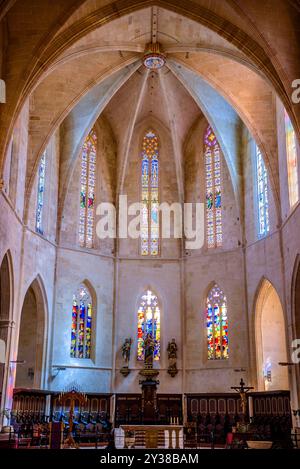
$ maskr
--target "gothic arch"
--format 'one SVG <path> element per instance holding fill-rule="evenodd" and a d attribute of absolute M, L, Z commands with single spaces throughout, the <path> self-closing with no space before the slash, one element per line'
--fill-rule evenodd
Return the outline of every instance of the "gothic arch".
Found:
<path fill-rule="evenodd" d="M 110 5 L 100 8 L 85 18 L 80 18 L 72 24 L 72 9 L 65 13 L 55 27 L 49 29 L 47 37 L 56 38 L 40 44 L 39 51 L 27 66 L 26 70 L 27 75 L 24 79 L 24 88 L 20 89 L 20 97 L 19 101 L 12 110 L 8 119 L 14 120 L 24 101 L 51 69 L 60 54 L 64 53 L 68 47 L 72 46 L 74 42 L 92 31 L 129 13 L 133 13 L 140 10 L 146 6 L 158 5 L 162 8 L 172 11 L 186 18 L 190 18 L 208 28 L 232 43 L 247 56 L 248 67 L 261 69 L 264 77 L 270 81 L 281 98 L 295 121 L 295 116 L 288 98 L 286 78 L 282 73 L 282 68 L 273 54 L 266 39 L 263 45 L 257 45 L 261 38 L 258 31 L 254 30 L 252 38 L 239 27 L 234 25 L 219 14 L 194 3 L 187 5 L 179 4 L 175 0 L 169 1 L 151 1 L 131 0 L 124 5 L 120 2 L 114 2 L 114 8 Z M 64 29 L 62 25 L 69 18 L 69 27 Z M 241 17 L 248 19 L 244 12 L 240 11 Z M 47 64 L 41 70 L 40 63 Z M 11 130 L 14 125 L 9 125 Z"/>
<path fill-rule="evenodd" d="M 194 3 L 190 4 L 186 6 L 178 3 L 178 1 L 151 1 L 131 0 L 122 6 L 120 1 L 115 2 L 113 7 L 109 5 L 97 11 L 84 20 L 80 18 L 66 30 L 61 27 L 62 21 L 67 19 L 67 15 L 58 22 L 56 27 L 49 31 L 50 37 L 52 31 L 53 37 L 57 37 L 55 41 L 47 41 L 46 45 L 40 48 L 40 61 L 34 56 L 31 64 L 27 70 L 32 70 L 28 75 L 25 88 L 23 94 L 31 92 L 45 74 L 45 69 L 39 71 L 38 66 L 41 61 L 50 67 L 55 61 L 60 52 L 61 54 L 77 40 L 102 25 L 110 22 L 130 12 L 132 13 L 145 7 L 158 4 L 163 8 L 168 9 L 200 23 L 217 33 L 234 44 L 238 48 L 244 50 L 249 58 L 256 64 L 259 69 L 263 68 L 264 73 L 283 97 L 286 102 L 288 101 L 287 94 L 284 89 L 284 85 L 278 74 L 272 61 L 276 63 L 276 59 L 269 49 L 268 44 L 264 42 L 266 50 L 255 41 L 252 37 L 217 14 L 208 9 Z M 61 32 L 57 34 L 58 27 L 60 27 Z"/>
<path fill-rule="evenodd" d="M 215 281 L 211 281 L 205 290 L 202 302 L 204 341 L 204 360 L 213 359 L 229 359 L 228 350 L 228 338 L 229 334 L 228 329 L 228 299 L 225 290 L 221 287 L 219 283 Z M 209 297 L 213 289 L 217 288 L 223 294 L 225 310 L 220 306 L 220 302 L 216 302 L 219 306 L 218 310 L 219 312 L 219 334 L 217 335 L 220 346 L 220 352 L 216 351 L 218 346 L 215 338 L 215 332 L 213 332 L 214 325 L 210 326 L 213 338 L 213 345 L 209 340 L 209 330 L 208 326 L 209 322 L 209 312 L 208 303 Z M 210 318 L 215 325 L 215 311 L 212 307 L 212 314 Z M 225 323 L 223 323 L 223 311 L 225 312 Z M 223 331 L 224 331 L 226 332 L 223 338 Z"/>
<path fill-rule="evenodd" d="M 0 266 L 0 320 L 11 320 L 13 315 L 13 265 L 12 258 L 10 250 L 8 250 L 3 257 Z M 2 338 L 1 333 L 0 334 L 0 338 Z M 3 299 L 3 294 L 5 296 Z"/>
<path fill-rule="evenodd" d="M 300 339 L 300 254 L 298 254 L 295 261 L 292 279 L 291 292 L 291 305 L 292 327 L 292 339 Z M 300 373 L 299 366 L 295 366 L 294 368 L 298 394 L 298 400 L 300 400 Z"/>
<path fill-rule="evenodd" d="M 292 329 L 293 335 L 293 339 L 300 338 L 300 254 L 298 254 L 295 261 L 292 280 L 291 297 L 292 320 L 293 324 Z"/>
<path fill-rule="evenodd" d="M 80 336 L 78 335 L 79 329 L 78 330 L 80 318 L 79 314 L 80 308 L 76 313 L 75 320 L 73 315 L 72 302 L 69 307 L 70 316 L 69 314 L 70 320 L 69 324 L 70 330 L 70 338 L 74 341 L 70 343 L 71 347 L 70 349 L 71 358 L 82 359 L 80 358 L 95 360 L 96 342 L 97 303 L 97 294 L 91 282 L 86 278 L 81 281 L 74 287 L 73 296 L 76 300 L 79 307 L 79 301 L 78 293 L 80 288 L 84 287 L 89 295 L 91 302 L 91 316 L 88 315 L 89 308 L 86 298 L 84 301 L 84 307 L 85 305 L 84 313 L 83 328 L 84 332 L 82 338 L 82 357 L 80 354 L 80 349 L 79 344 Z M 89 344 L 89 351 L 87 355 L 87 344 Z M 74 319 L 76 327 L 73 329 Z M 72 313 L 72 319 L 70 318 Z"/>
<path fill-rule="evenodd" d="M 160 154 L 165 150 L 165 144 L 166 140 L 171 139 L 171 135 L 170 131 L 160 119 L 154 115 L 148 116 L 139 121 L 134 123 L 133 129 L 130 140 L 128 143 L 129 149 L 133 142 L 137 141 L 138 155 L 140 156 L 144 136 L 149 129 L 151 129 L 156 133 L 159 138 Z M 117 195 L 122 194 L 124 189 L 126 177 L 128 172 L 128 166 L 127 162 L 123 161 L 122 163 L 122 167 L 117 183 Z"/>
<path fill-rule="evenodd" d="M 286 325 L 284 312 L 280 298 L 273 284 L 267 279 L 263 277 L 257 289 L 254 314 L 255 328 L 256 367 L 258 388 L 259 391 L 272 390 L 282 390 L 289 389 L 288 374 L 287 368 L 279 365 L 279 362 L 287 362 L 288 352 L 286 338 Z"/>
<path fill-rule="evenodd" d="M 28 288 L 24 297 L 20 316 L 17 359 L 24 362 L 17 365 L 15 387 L 35 388 L 36 389 L 43 388 L 45 384 L 45 368 L 48 340 L 48 306 L 46 293 L 41 276 L 37 275 Z"/>
<path fill-rule="evenodd" d="M 1 348 L 4 353 L 4 363 L 0 363 L 0 392 L 3 392 L 3 398 L 5 393 L 5 383 L 7 378 L 7 374 L 5 370 L 5 365 L 9 360 L 10 349 L 11 329 L 13 313 L 13 274 L 11 253 L 8 249 L 3 258 L 0 267 L 0 334 Z"/>

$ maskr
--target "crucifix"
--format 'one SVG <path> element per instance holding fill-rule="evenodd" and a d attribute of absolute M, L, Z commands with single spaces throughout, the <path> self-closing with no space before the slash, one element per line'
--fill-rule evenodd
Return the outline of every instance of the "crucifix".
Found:
<path fill-rule="evenodd" d="M 233 386 L 230 388 L 236 391 L 240 394 L 241 401 L 241 405 L 243 417 L 243 421 L 245 421 L 245 419 L 247 411 L 247 400 L 246 393 L 250 391 L 248 390 L 254 389 L 253 387 L 245 386 L 245 384 L 243 380 L 241 377 L 240 386 Z"/>

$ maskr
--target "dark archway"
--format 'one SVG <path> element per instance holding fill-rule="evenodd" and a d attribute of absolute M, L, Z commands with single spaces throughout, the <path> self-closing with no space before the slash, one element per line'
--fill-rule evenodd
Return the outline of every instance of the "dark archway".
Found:
<path fill-rule="evenodd" d="M 294 326 L 295 336 L 294 338 L 296 338 L 300 339 L 300 260 L 298 260 L 296 267 L 295 277 L 294 290 L 294 318 L 295 322 Z"/>
<path fill-rule="evenodd" d="M 258 391 L 289 390 L 289 381 L 287 368 L 279 365 L 279 362 L 286 362 L 288 355 L 286 339 L 286 328 L 284 312 L 282 306 L 278 293 L 272 284 L 265 277 L 260 284 L 258 292 L 255 310 L 255 326 L 256 348 L 257 371 L 258 387 Z"/>
<path fill-rule="evenodd" d="M 292 301 L 292 319 L 293 323 L 292 328 L 292 335 L 293 341 L 300 338 L 300 255 L 298 255 L 295 262 L 294 269 L 292 287 L 291 295 Z M 298 404 L 300 401 L 300 369 L 299 365 L 292 368 L 295 373 L 296 386 L 298 399 Z M 292 346 L 292 350 L 295 351 L 300 348 L 297 341 L 295 345 Z M 299 353 L 296 353 L 297 357 L 299 357 Z M 294 408 L 299 408 L 299 404 L 298 406 Z"/>
<path fill-rule="evenodd" d="M 36 279 L 28 289 L 25 296 L 21 313 L 19 336 L 17 361 L 21 363 L 17 365 L 15 388 L 32 388 L 36 389 L 40 388 L 42 384 L 43 366 L 43 361 L 45 345 L 45 308 L 43 295 L 39 281 Z"/>
<path fill-rule="evenodd" d="M 0 271 L 0 340 L 4 342 L 2 342 L 2 351 L 6 354 L 7 343 L 8 339 L 9 324 L 11 307 L 11 288 L 10 265 L 10 261 L 8 253 L 4 256 L 1 264 Z M 4 363 L 0 363 L 0 391 L 2 388 L 4 376 L 5 362 L 6 356 L 2 358 Z"/>

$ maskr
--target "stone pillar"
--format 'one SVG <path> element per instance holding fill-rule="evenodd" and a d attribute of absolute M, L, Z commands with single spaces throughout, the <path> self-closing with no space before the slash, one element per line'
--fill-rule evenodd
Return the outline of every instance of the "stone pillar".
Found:
<path fill-rule="evenodd" d="M 0 321 L 0 332 L 1 338 L 6 337 L 6 360 L 3 377 L 1 403 L 0 410 L 9 409 L 10 412 L 12 408 L 13 394 L 13 390 L 15 378 L 15 366 L 12 370 L 10 361 L 11 359 L 11 350 L 12 336 L 15 325 L 15 321 L 5 319 Z M 8 420 L 1 411 L 0 418 L 0 426 L 8 424 Z"/>

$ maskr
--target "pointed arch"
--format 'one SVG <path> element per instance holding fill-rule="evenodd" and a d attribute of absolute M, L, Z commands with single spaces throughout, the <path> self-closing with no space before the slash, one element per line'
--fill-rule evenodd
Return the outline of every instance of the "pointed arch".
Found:
<path fill-rule="evenodd" d="M 92 338 L 93 324 L 95 320 L 94 315 L 94 311 L 96 311 L 96 294 L 91 284 L 88 280 L 84 280 L 77 288 L 73 295 L 71 329 L 70 356 L 71 358 L 90 359 L 92 356 Z"/>
<path fill-rule="evenodd" d="M 13 315 L 13 265 L 11 251 L 7 249 L 7 251 L 3 257 L 0 266 L 0 320 L 11 320 Z"/>
<path fill-rule="evenodd" d="M 270 228 L 269 215 L 269 207 L 268 184 L 268 173 L 261 150 L 255 142 L 255 162 L 256 196 L 257 200 L 256 205 L 257 209 L 258 231 L 258 237 L 260 238 L 266 236 L 269 232 Z"/>
<path fill-rule="evenodd" d="M 295 261 L 294 266 L 292 282 L 292 288 L 291 292 L 292 306 L 293 328 L 293 339 L 300 338 L 300 254 L 298 254 Z"/>
<path fill-rule="evenodd" d="M 292 320 L 292 336 L 293 340 L 300 338 L 300 254 L 297 254 L 294 265 L 291 289 L 291 298 Z M 295 374 L 297 386 L 298 402 L 300 401 L 300 372 L 299 367 L 295 367 Z"/>
<path fill-rule="evenodd" d="M 81 247 L 93 248 L 94 239 L 94 222 L 95 200 L 96 169 L 97 149 L 97 136 L 94 127 L 87 136 L 82 147 L 81 154 L 80 194 L 80 204 L 79 227 L 79 243 Z"/>
<path fill-rule="evenodd" d="M 3 399 L 5 399 L 5 389 L 2 388 L 6 386 L 5 385 L 7 370 L 6 366 L 5 366 L 9 359 L 9 342 L 10 344 L 9 334 L 10 324 L 12 323 L 13 309 L 13 277 L 12 260 L 10 251 L 8 250 L 3 257 L 0 266 L 0 338 L 2 354 L 2 359 L 0 362 L 0 393 L 3 392 Z"/>
<path fill-rule="evenodd" d="M 21 313 L 19 330 L 18 351 L 17 360 L 24 363 L 17 364 L 16 379 L 16 387 L 34 388 L 38 389 L 43 387 L 44 381 L 46 352 L 47 348 L 48 326 L 48 306 L 46 293 L 41 275 L 37 275 L 28 288 L 24 297 Z"/>
<path fill-rule="evenodd" d="M 279 365 L 279 362 L 287 362 L 286 327 L 284 313 L 280 298 L 274 286 L 267 278 L 263 277 L 260 282 L 257 291 L 255 305 L 255 333 L 256 355 L 256 361 L 258 390 L 282 390 L 289 389 L 288 376 L 287 368 Z"/>
<path fill-rule="evenodd" d="M 208 360 L 223 359 L 229 359 L 228 330 L 227 298 L 223 291 L 215 281 L 208 291 L 206 298 L 206 314 L 207 340 L 207 356 Z"/>
<path fill-rule="evenodd" d="M 206 224 L 207 244 L 208 248 L 221 247 L 223 235 L 222 232 L 222 179 L 221 156 L 221 150 L 218 141 L 210 124 L 208 124 L 205 130 L 203 139 L 204 143 L 205 174 L 206 186 Z"/>
<path fill-rule="evenodd" d="M 140 250 L 142 256 L 158 256 L 160 247 L 159 232 L 159 146 L 159 137 L 150 127 L 144 135 L 142 144 L 141 161 L 141 193 L 142 215 L 141 229 Z"/>
<path fill-rule="evenodd" d="M 139 361 L 143 361 L 145 357 L 145 350 L 144 346 L 146 335 L 150 333 L 155 342 L 154 355 L 154 360 L 158 361 L 160 359 L 161 339 L 161 304 L 157 296 L 151 288 L 148 288 L 139 296 L 137 312 L 137 358 Z"/>

